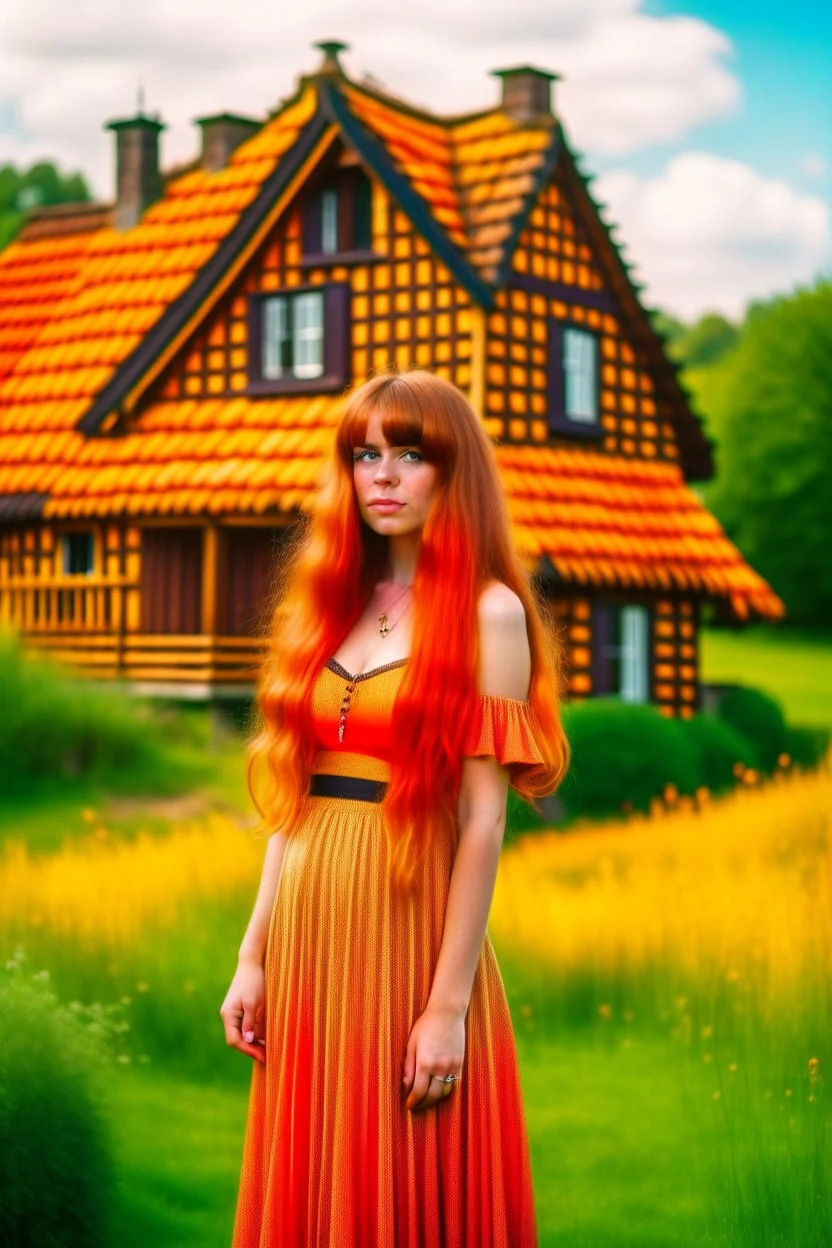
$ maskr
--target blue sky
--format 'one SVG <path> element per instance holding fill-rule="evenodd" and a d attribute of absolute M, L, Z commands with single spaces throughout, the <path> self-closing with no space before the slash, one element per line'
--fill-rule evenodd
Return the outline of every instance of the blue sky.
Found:
<path fill-rule="evenodd" d="M 685 136 L 685 145 L 699 145 L 719 155 L 742 157 L 764 173 L 782 176 L 818 190 L 821 184 L 829 201 L 832 195 L 832 3 L 823 0 L 758 0 L 648 0 L 644 10 L 659 15 L 695 14 L 727 34 L 736 50 L 731 63 L 742 83 L 743 101 L 737 114 L 695 128 Z M 801 172 L 801 159 L 809 152 L 824 157 L 830 170 L 825 179 L 815 180 Z M 657 168 L 669 150 L 656 147 L 637 158 L 644 172 Z"/>
<path fill-rule="evenodd" d="M 140 83 L 150 112 L 159 111 L 167 126 L 161 144 L 165 166 L 195 157 L 199 146 L 193 118 L 225 109 L 265 117 L 321 59 L 313 42 L 334 37 L 349 43 L 343 66 L 354 80 L 369 72 L 402 98 L 441 114 L 473 111 L 496 104 L 500 87 L 490 70 L 528 62 L 559 73 L 554 105 L 588 172 L 598 174 L 595 188 L 651 301 L 688 320 L 714 309 L 738 319 L 750 299 L 764 298 L 832 271 L 832 4 L 832 0 L 759 0 L 395 0 L 237 0 L 141 0 L 8 0 L 0 6 L 0 163 L 55 159 L 64 170 L 83 170 L 98 198 L 114 195 L 113 139 L 104 122 L 133 113 Z"/>

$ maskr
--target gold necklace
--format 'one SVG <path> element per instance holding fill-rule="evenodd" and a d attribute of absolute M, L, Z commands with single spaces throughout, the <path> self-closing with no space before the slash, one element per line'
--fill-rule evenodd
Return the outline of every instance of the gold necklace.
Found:
<path fill-rule="evenodd" d="M 399 596 L 392 602 L 388 608 L 378 614 L 379 635 L 385 638 L 405 612 L 402 612 L 393 625 L 389 625 L 389 610 L 397 604 L 412 587 L 408 584 Z"/>

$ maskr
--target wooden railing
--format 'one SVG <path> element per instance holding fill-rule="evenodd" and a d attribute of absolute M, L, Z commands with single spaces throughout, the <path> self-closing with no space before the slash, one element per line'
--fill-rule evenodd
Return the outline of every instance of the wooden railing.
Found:
<path fill-rule="evenodd" d="M 80 586 L 76 578 L 54 578 L 48 583 L 18 576 L 0 585 L 0 622 L 18 630 L 28 648 L 47 652 L 76 672 L 102 679 L 124 679 L 149 692 L 188 692 L 192 697 L 252 690 L 265 648 L 261 639 L 245 636 L 146 634 L 131 626 L 128 593 L 136 603 L 138 587 L 134 581 L 87 577 Z"/>

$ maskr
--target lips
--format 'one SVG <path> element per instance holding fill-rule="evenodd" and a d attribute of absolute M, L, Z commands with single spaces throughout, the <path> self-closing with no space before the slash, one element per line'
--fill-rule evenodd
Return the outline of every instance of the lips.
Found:
<path fill-rule="evenodd" d="M 399 509 L 403 504 L 394 500 L 386 499 L 377 499 L 369 503 L 369 507 L 384 511 L 393 511 Z"/>

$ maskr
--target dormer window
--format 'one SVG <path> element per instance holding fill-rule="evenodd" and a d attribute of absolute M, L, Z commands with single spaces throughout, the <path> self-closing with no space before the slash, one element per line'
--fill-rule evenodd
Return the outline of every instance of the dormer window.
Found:
<path fill-rule="evenodd" d="M 328 257 L 348 257 L 352 255 L 366 255 L 371 249 L 371 186 L 367 176 L 358 166 L 336 170 L 325 182 L 310 190 L 305 201 L 303 216 L 303 262 L 308 263 Z"/>
<path fill-rule="evenodd" d="M 329 255 L 337 253 L 339 249 L 338 241 L 338 191 L 334 188 L 326 188 L 321 193 L 321 252 Z"/>
<path fill-rule="evenodd" d="M 549 326 L 549 352 L 550 366 L 549 389 L 549 425 L 553 432 L 594 439 L 602 436 L 603 432 L 600 422 L 600 372 L 598 335 L 582 326 L 563 323 L 552 317 Z"/>
<path fill-rule="evenodd" d="M 300 392 L 323 393 L 341 389 L 348 383 L 348 325 L 349 285 L 342 282 L 328 282 L 314 286 L 294 287 L 251 295 L 249 307 L 249 356 L 250 360 L 249 393 L 268 394 Z"/>

